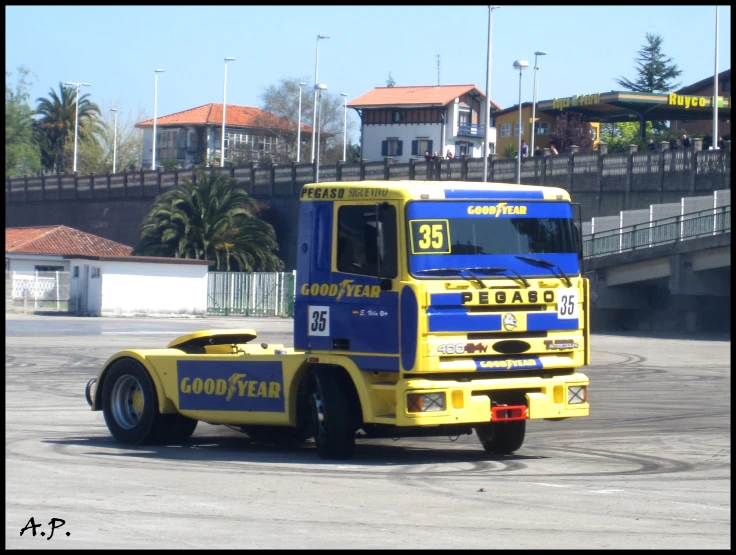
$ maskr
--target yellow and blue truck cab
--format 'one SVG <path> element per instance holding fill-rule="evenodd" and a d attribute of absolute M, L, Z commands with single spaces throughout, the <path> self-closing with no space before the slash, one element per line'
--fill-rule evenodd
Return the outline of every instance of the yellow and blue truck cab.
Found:
<path fill-rule="evenodd" d="M 112 434 L 124 441 L 169 441 L 189 438 L 198 420 L 239 427 L 257 441 L 301 441 L 313 436 L 320 456 L 331 458 L 351 457 L 356 437 L 452 436 L 475 431 L 484 449 L 491 454 L 508 454 L 522 447 L 527 419 L 562 419 L 589 415 L 587 388 L 590 380 L 578 370 L 589 362 L 589 285 L 581 271 L 581 242 L 568 192 L 552 187 L 469 182 L 371 181 L 350 183 L 308 184 L 301 190 L 294 318 L 294 348 L 246 344 L 257 336 L 253 330 L 203 331 L 177 339 L 167 349 L 119 352 L 106 363 L 93 394 L 88 383 L 87 396 L 94 410 L 103 410 Z M 140 420 L 148 427 L 142 434 Z"/>

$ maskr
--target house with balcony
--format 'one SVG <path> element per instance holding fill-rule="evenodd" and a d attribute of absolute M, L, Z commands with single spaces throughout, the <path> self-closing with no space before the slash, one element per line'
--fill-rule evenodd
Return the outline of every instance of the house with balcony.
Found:
<path fill-rule="evenodd" d="M 296 149 L 297 123 L 258 108 L 228 104 L 225 113 L 225 154 L 227 162 L 242 163 L 253 161 L 280 163 L 294 161 Z M 156 118 L 156 162 L 159 167 L 164 160 L 176 160 L 183 169 L 194 165 L 219 163 L 222 140 L 222 128 L 223 104 L 213 103 Z M 142 168 L 150 167 L 153 149 L 153 119 L 138 122 L 135 127 L 143 130 Z M 302 124 L 301 142 L 303 148 L 311 139 L 312 127 Z"/>
<path fill-rule="evenodd" d="M 378 87 L 349 102 L 347 106 L 356 110 L 361 119 L 362 158 L 367 161 L 378 161 L 391 156 L 396 162 L 407 162 L 413 158 L 423 158 L 426 152 L 438 152 L 444 157 L 449 150 L 455 156 L 482 157 L 485 140 L 485 118 L 486 95 L 473 85 L 433 86 Z M 495 152 L 496 132 L 492 115 L 500 110 L 500 106 L 491 100 L 490 152 Z"/>

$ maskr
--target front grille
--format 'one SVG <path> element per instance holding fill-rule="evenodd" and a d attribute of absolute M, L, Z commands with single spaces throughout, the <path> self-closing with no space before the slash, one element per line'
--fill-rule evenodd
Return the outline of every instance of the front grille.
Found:
<path fill-rule="evenodd" d="M 543 304 L 531 304 L 529 305 L 477 305 L 467 306 L 467 311 L 470 313 L 487 313 L 508 312 L 512 311 L 519 312 L 541 312 L 547 310 L 547 305 Z"/>

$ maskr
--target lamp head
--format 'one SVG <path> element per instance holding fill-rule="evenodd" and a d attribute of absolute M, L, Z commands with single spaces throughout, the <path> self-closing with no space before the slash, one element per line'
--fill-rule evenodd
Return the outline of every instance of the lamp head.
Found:
<path fill-rule="evenodd" d="M 115 108 L 111 108 L 111 111 L 116 112 L 117 112 L 117 109 Z"/>
<path fill-rule="evenodd" d="M 346 97 L 348 95 L 345 93 L 340 93 L 340 96 Z"/>
<path fill-rule="evenodd" d="M 305 82 L 300 82 L 299 85 L 302 86 L 307 85 L 307 83 Z"/>
<path fill-rule="evenodd" d="M 328 88 L 326 84 L 317 84 L 314 86 L 314 90 L 319 90 L 319 91 L 323 90 L 327 90 L 327 88 Z"/>
<path fill-rule="evenodd" d="M 161 73 L 165 71 L 164 69 L 155 69 L 155 73 Z"/>
<path fill-rule="evenodd" d="M 235 59 L 234 57 L 226 57 L 224 58 L 225 62 L 232 61 L 236 60 Z"/>
<path fill-rule="evenodd" d="M 528 65 L 528 61 L 524 60 L 516 60 L 513 64 L 514 69 L 520 70 L 520 71 L 527 68 L 529 64 Z"/>
<path fill-rule="evenodd" d="M 330 37 L 326 35 L 318 35 L 318 40 L 321 39 L 329 39 Z"/>
<path fill-rule="evenodd" d="M 547 52 L 543 51 L 536 51 L 535 54 L 535 56 L 542 56 L 547 55 Z"/>

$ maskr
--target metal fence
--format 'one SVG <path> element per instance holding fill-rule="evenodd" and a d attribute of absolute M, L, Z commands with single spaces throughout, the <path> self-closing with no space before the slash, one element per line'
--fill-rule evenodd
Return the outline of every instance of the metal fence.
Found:
<path fill-rule="evenodd" d="M 730 205 L 671 217 L 592 234 L 583 238 L 583 251 L 584 257 L 589 257 L 617 253 L 662 244 L 722 233 L 730 232 L 731 228 L 730 211 Z"/>
<path fill-rule="evenodd" d="M 32 311 L 36 310 L 59 311 L 68 312 L 70 296 L 70 272 L 46 272 L 24 273 L 14 272 L 6 272 L 6 311 Z"/>
<path fill-rule="evenodd" d="M 208 279 L 207 314 L 212 315 L 226 315 L 277 317 L 293 317 L 294 312 L 295 280 L 295 272 L 252 273 L 236 272 L 209 272 Z"/>

